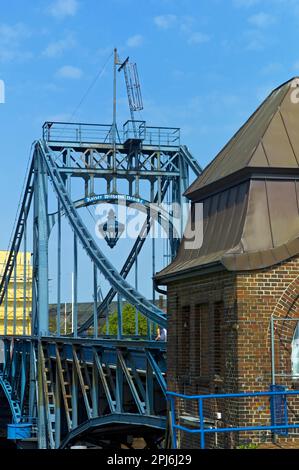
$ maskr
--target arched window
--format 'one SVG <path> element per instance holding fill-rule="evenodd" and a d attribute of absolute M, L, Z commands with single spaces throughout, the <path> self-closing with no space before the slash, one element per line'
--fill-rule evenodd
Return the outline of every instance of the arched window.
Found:
<path fill-rule="evenodd" d="M 297 326 L 296 326 L 292 342 L 291 354 L 292 372 L 292 378 L 295 379 L 299 379 L 299 322 L 297 322 Z"/>

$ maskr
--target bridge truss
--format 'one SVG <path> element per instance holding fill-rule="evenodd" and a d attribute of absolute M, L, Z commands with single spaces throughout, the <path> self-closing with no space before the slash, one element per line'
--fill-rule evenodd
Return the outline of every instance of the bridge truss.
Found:
<path fill-rule="evenodd" d="M 152 324 L 167 327 L 166 313 L 158 307 L 155 301 L 156 287 L 153 283 L 153 299 L 149 300 L 138 288 L 138 258 L 156 223 L 169 229 L 168 234 L 171 259 L 176 255 L 180 239 L 172 210 L 162 208 L 166 198 L 173 205 L 182 207 L 184 200 L 183 194 L 190 182 L 190 172 L 199 176 L 201 169 L 186 147 L 180 144 L 180 129 L 148 127 L 145 122 L 128 121 L 120 132 L 113 126 L 46 122 L 43 128 L 43 138 L 35 143 L 24 192 L 0 285 L 0 304 L 3 311 L 2 339 L 4 343 L 4 363 L 0 371 L 0 384 L 10 408 L 13 423 L 30 423 L 35 430 L 39 448 L 63 448 L 80 441 L 103 446 L 131 445 L 131 438 L 143 436 L 147 446 L 158 446 L 164 436 L 166 425 L 166 343 L 153 341 Z M 103 244 L 88 227 L 80 210 L 102 202 L 114 204 L 120 200 L 128 207 L 132 202 L 144 206 L 144 218 L 140 230 L 121 269 L 117 269 L 104 253 Z M 78 291 L 80 287 L 79 248 L 89 264 L 92 272 L 92 306 L 89 317 L 82 320 L 78 314 Z M 62 332 L 62 319 L 64 287 L 62 271 L 67 262 L 72 264 L 73 280 L 72 330 Z M 123 314 L 123 301 L 135 308 L 135 335 L 124 335 Z M 55 320 L 49 321 L 49 303 L 50 293 L 49 264 L 55 257 Z M 114 298 L 117 298 L 117 333 L 113 338 L 109 333 L 109 308 Z M 72 240 L 66 240 L 72 245 L 71 260 L 66 261 L 63 221 L 68 222 Z M 23 298 L 23 318 L 22 327 L 17 326 L 16 305 Z M 109 288 L 104 298 L 99 296 L 99 276 L 104 277 Z M 32 252 L 32 283 L 28 284 L 28 263 L 24 261 L 28 251 Z M 147 320 L 147 334 L 138 332 L 139 314 Z M 135 266 L 135 287 L 126 278 Z M 22 251 L 24 255 L 21 274 L 17 261 Z M 182 230 L 185 222 L 182 213 L 178 216 Z M 28 300 L 28 287 L 33 293 Z M 153 202 L 156 210 L 149 210 Z M 154 253 L 155 243 L 153 238 L 152 247 Z M 14 304 L 9 310 L 9 302 Z"/>

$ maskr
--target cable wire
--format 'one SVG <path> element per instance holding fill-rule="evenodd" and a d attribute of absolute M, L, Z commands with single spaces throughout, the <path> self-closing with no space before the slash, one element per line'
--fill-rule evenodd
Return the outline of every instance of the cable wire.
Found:
<path fill-rule="evenodd" d="M 93 89 L 98 80 L 102 77 L 105 71 L 110 60 L 113 55 L 113 51 L 112 51 L 95 77 L 82 97 L 78 104 L 70 115 L 70 118 L 68 119 L 68 123 L 73 123 L 73 119 L 92 89 Z M 62 152 L 55 158 L 55 162 L 60 158 L 63 152 Z M 65 130 L 66 128 L 65 126 L 61 131 L 61 132 Z M 61 134 L 58 138 L 62 137 Z"/>
<path fill-rule="evenodd" d="M 103 75 L 110 60 L 113 55 L 113 50 L 105 62 L 103 66 L 99 72 L 97 74 L 86 91 L 78 104 L 72 113 L 70 117 L 69 123 L 70 122 L 72 122 L 73 117 L 74 117 L 85 100 L 90 92 L 93 88 L 97 82 Z"/>

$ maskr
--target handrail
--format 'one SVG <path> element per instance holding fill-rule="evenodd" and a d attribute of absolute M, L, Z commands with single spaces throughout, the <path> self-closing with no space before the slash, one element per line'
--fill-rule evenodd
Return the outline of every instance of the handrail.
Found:
<path fill-rule="evenodd" d="M 205 435 L 209 433 L 215 434 L 220 433 L 254 431 L 280 431 L 292 429 L 299 429 L 299 423 L 295 424 L 289 424 L 287 414 L 286 417 L 286 424 L 273 424 L 266 426 L 246 426 L 217 428 L 205 427 L 205 421 L 203 407 L 204 400 L 211 399 L 251 398 L 267 396 L 273 399 L 275 396 L 283 396 L 283 397 L 299 395 L 299 390 L 284 390 L 280 391 L 254 392 L 249 392 L 221 394 L 189 395 L 168 391 L 166 393 L 169 403 L 170 401 L 172 434 L 172 444 L 174 449 L 177 449 L 177 429 L 192 434 L 200 434 L 200 439 L 201 449 L 205 449 Z M 179 398 L 187 400 L 198 400 L 199 418 L 199 427 L 195 429 L 188 428 L 177 423 L 175 405 L 175 398 Z M 275 422 L 272 415 L 271 419 Z"/>
<path fill-rule="evenodd" d="M 101 144 L 107 143 L 107 138 L 111 135 L 112 124 L 95 124 L 52 122 L 45 122 L 43 126 L 43 140 L 49 143 L 54 142 L 73 142 Z M 124 124 L 118 144 L 124 144 L 129 138 L 136 139 L 136 131 L 134 131 L 134 125 L 139 124 L 137 138 L 141 140 L 146 145 L 152 145 L 180 148 L 180 128 L 165 127 L 151 126 L 147 126 L 145 121 L 128 121 Z"/>

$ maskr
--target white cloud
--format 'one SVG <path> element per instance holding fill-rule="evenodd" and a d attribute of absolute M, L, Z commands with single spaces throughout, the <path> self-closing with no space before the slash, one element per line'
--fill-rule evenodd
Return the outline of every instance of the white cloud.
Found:
<path fill-rule="evenodd" d="M 50 58 L 54 58 L 62 56 L 65 51 L 74 47 L 76 43 L 72 36 L 67 36 L 66 38 L 50 43 L 43 52 L 43 55 Z"/>
<path fill-rule="evenodd" d="M 274 23 L 275 23 L 275 19 L 272 15 L 262 12 L 259 13 L 254 15 L 248 18 L 248 22 L 254 26 L 260 28 L 264 28 L 269 26 Z"/>
<path fill-rule="evenodd" d="M 252 51 L 259 51 L 264 50 L 268 42 L 268 41 L 264 34 L 259 30 L 250 30 L 245 32 L 245 38 L 247 42 L 247 44 L 246 49 Z"/>
<path fill-rule="evenodd" d="M 128 38 L 127 42 L 126 40 L 126 46 L 134 48 L 139 47 L 143 44 L 144 40 L 143 36 L 139 34 L 138 34 Z"/>
<path fill-rule="evenodd" d="M 247 7 L 247 8 L 255 5 L 261 2 L 259 1 L 261 0 L 233 0 L 234 5 L 238 7 Z"/>
<path fill-rule="evenodd" d="M 59 19 L 62 19 L 69 16 L 75 16 L 79 8 L 79 4 L 78 0 L 56 0 L 49 6 L 48 10 L 49 14 Z"/>
<path fill-rule="evenodd" d="M 70 113 L 62 112 L 54 115 L 50 115 L 45 118 L 39 118 L 39 124 L 41 121 L 56 122 L 69 122 L 69 121 L 71 117 Z"/>
<path fill-rule="evenodd" d="M 273 62 L 266 65 L 261 69 L 261 73 L 264 75 L 271 75 L 276 74 L 282 71 L 283 67 L 282 64 L 281 64 L 277 62 Z M 299 63 L 298 64 L 299 66 Z"/>
<path fill-rule="evenodd" d="M 58 70 L 56 74 L 57 77 L 71 79 L 79 79 L 82 77 L 83 73 L 81 69 L 80 68 L 68 65 L 65 65 Z"/>
<path fill-rule="evenodd" d="M 18 23 L 14 25 L 2 24 L 0 24 L 0 42 L 3 43 L 19 42 L 20 40 L 30 36 L 31 34 L 27 27 L 23 24 L 22 23 Z"/>
<path fill-rule="evenodd" d="M 176 26 L 178 30 L 185 39 L 189 45 L 193 45 L 206 43 L 210 41 L 210 36 L 202 32 L 195 30 L 196 24 L 196 19 L 192 16 L 186 16 L 178 17 L 172 14 L 162 15 L 154 17 L 154 22 L 158 28 L 166 30 Z"/>
<path fill-rule="evenodd" d="M 263 4 L 263 7 L 267 6 L 271 8 L 275 6 L 279 7 L 288 8 L 291 13 L 297 15 L 298 15 L 299 11 L 299 9 L 298 0 L 232 0 L 233 5 L 236 7 L 240 7 L 249 8 L 254 6 Z"/>
<path fill-rule="evenodd" d="M 22 61 L 29 59 L 33 56 L 32 52 L 24 51 L 22 46 L 23 46 L 25 40 L 31 36 L 31 32 L 23 23 L 18 23 L 13 25 L 5 24 L 0 24 L 0 62 L 7 62 L 15 60 Z"/>
<path fill-rule="evenodd" d="M 154 22 L 156 25 L 157 26 L 162 29 L 168 29 L 175 25 L 177 19 L 176 15 L 171 14 L 168 14 L 164 15 L 157 16 L 154 18 Z"/>
<path fill-rule="evenodd" d="M 209 42 L 211 38 L 206 34 L 199 32 L 192 32 L 194 33 L 190 33 L 188 38 L 187 40 L 188 44 L 193 45 L 197 44 L 201 44 Z"/>
<path fill-rule="evenodd" d="M 106 56 L 113 51 L 114 47 L 111 45 L 112 46 L 102 47 L 98 49 L 97 49 L 95 54 L 99 56 L 99 57 L 103 57 Z"/>
<path fill-rule="evenodd" d="M 173 77 L 176 79 L 184 79 L 186 76 L 186 72 L 180 69 L 174 69 L 172 72 Z"/>
<path fill-rule="evenodd" d="M 196 23 L 196 22 L 195 18 L 189 15 L 190 16 L 183 16 L 180 20 L 180 30 L 185 33 L 188 34 L 192 33 L 194 26 Z"/>
<path fill-rule="evenodd" d="M 34 56 L 33 52 L 19 50 L 16 48 L 10 48 L 4 47 L 0 45 L 0 63 L 7 62 L 13 62 L 11 61 L 22 63 L 27 61 L 33 58 Z"/>

